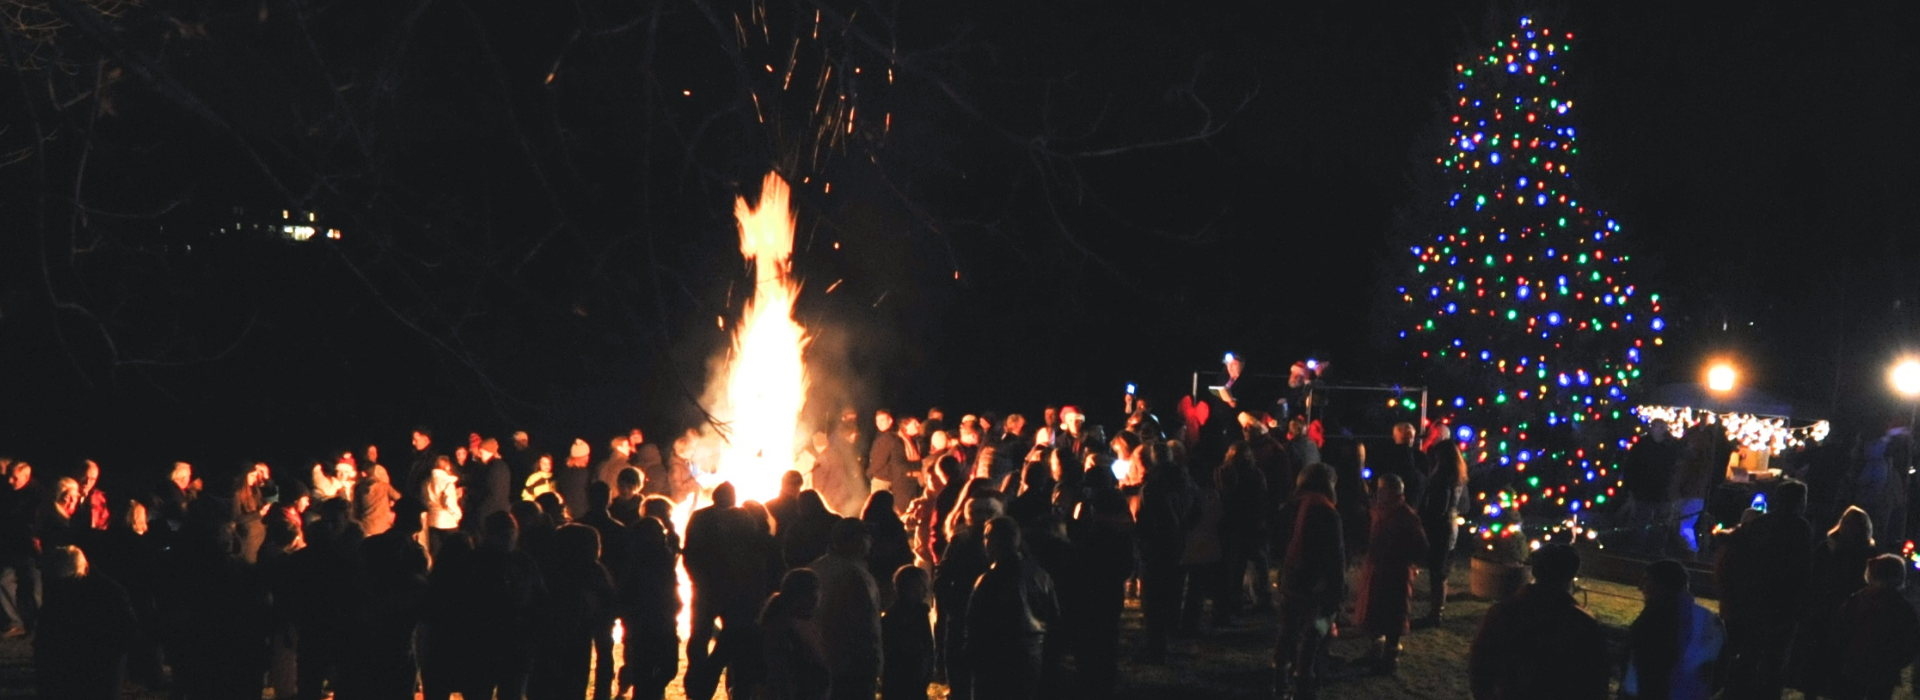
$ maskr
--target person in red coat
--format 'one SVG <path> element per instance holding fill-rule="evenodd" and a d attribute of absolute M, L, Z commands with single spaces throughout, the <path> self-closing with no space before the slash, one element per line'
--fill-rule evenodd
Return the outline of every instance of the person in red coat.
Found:
<path fill-rule="evenodd" d="M 1370 547 L 1361 567 L 1360 587 L 1362 592 L 1356 604 L 1356 618 L 1363 631 L 1375 641 L 1375 658 L 1381 672 L 1392 673 L 1396 668 L 1401 636 L 1408 633 L 1414 568 L 1427 554 L 1428 542 L 1417 513 L 1406 503 L 1404 482 L 1398 476 L 1388 475 L 1380 479 L 1371 513 Z"/>
<path fill-rule="evenodd" d="M 1283 513 L 1282 521 L 1290 523 L 1282 569 L 1280 618 L 1272 682 L 1273 697 L 1314 698 L 1319 684 L 1316 662 L 1333 630 L 1333 621 L 1345 596 L 1346 557 L 1340 517 L 1335 500 L 1337 479 L 1332 467 L 1314 462 L 1297 476 L 1295 496 Z"/>

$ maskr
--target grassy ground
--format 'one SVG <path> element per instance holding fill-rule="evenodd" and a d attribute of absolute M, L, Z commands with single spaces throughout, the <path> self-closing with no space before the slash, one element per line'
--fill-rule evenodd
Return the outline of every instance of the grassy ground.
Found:
<path fill-rule="evenodd" d="M 1121 699 L 1131 700 L 1174 698 L 1265 699 L 1267 690 L 1274 629 L 1272 616 L 1251 616 L 1227 628 L 1208 630 L 1196 638 L 1176 640 L 1165 665 L 1123 663 Z M 1392 676 L 1366 675 L 1358 664 L 1346 663 L 1367 654 L 1367 641 L 1350 637 L 1335 640 L 1331 648 L 1336 661 L 1322 696 L 1335 700 L 1367 698 L 1460 699 L 1469 697 L 1465 675 L 1467 648 L 1488 603 L 1457 594 L 1449 603 L 1448 617 L 1439 628 L 1417 630 L 1403 640 L 1405 648 L 1398 673 Z M 1617 648 L 1626 625 L 1638 614 L 1641 606 L 1638 592 L 1631 586 L 1583 579 L 1578 598 L 1610 630 Z M 33 697 L 29 644 L 20 639 L 0 639 L 0 699 Z M 1137 649 L 1140 639 L 1140 612 L 1136 601 L 1129 601 L 1123 628 L 1122 650 Z M 1454 572 L 1453 590 L 1466 591 L 1465 566 Z M 159 700 L 165 696 L 130 689 L 129 700 Z M 935 685 L 929 693 L 934 700 L 947 700 L 945 687 Z M 669 690 L 671 700 L 685 700 L 677 681 Z M 1905 685 L 1895 698 L 1914 698 Z M 1415 601 L 1415 614 L 1425 611 L 1424 601 Z"/>

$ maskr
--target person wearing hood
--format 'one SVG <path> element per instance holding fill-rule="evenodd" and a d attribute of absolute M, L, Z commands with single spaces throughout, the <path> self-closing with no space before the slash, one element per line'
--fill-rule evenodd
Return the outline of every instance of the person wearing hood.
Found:
<path fill-rule="evenodd" d="M 1696 602 L 1690 591 L 1689 575 L 1683 564 L 1673 560 L 1663 560 L 1647 565 L 1642 591 L 1645 606 L 1628 630 L 1628 661 L 1621 687 L 1623 697 L 1645 700 L 1706 700 L 1712 696 L 1716 666 L 1724 641 L 1724 631 L 1719 617 Z"/>
<path fill-rule="evenodd" d="M 1361 566 L 1360 595 L 1356 609 L 1356 617 L 1361 628 L 1375 643 L 1375 659 L 1380 671 L 1391 674 L 1397 666 L 1401 637 L 1409 631 L 1412 586 L 1415 567 L 1427 554 L 1428 542 L 1417 515 L 1407 503 L 1402 482 L 1396 475 L 1381 476 L 1372 511 L 1369 547 Z"/>
<path fill-rule="evenodd" d="M 1313 463 L 1302 470 L 1296 481 L 1295 495 L 1287 510 L 1288 533 L 1282 566 L 1278 632 L 1272 681 L 1274 696 L 1311 698 L 1318 689 L 1317 661 L 1330 634 L 1334 618 L 1345 595 L 1346 550 L 1341 518 L 1335 504 L 1336 477 L 1332 468 L 1323 463 Z"/>

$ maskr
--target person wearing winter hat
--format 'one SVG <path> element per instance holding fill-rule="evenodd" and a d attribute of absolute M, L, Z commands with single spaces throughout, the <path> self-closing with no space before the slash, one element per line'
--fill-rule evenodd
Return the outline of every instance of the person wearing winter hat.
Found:
<path fill-rule="evenodd" d="M 590 467 L 591 449 L 588 443 L 582 439 L 575 439 L 572 444 L 564 468 L 555 469 L 553 479 L 555 491 L 559 493 L 570 517 L 576 520 L 586 516 L 587 495 L 586 490 L 587 484 L 594 479 L 595 473 Z"/>

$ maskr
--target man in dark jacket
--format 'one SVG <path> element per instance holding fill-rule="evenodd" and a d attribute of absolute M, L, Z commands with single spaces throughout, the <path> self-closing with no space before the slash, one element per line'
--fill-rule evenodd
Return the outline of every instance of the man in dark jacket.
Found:
<path fill-rule="evenodd" d="M 1177 621 L 1182 600 L 1182 562 L 1188 534 L 1200 517 L 1200 494 L 1185 466 L 1175 463 L 1164 443 L 1156 443 L 1140 451 L 1145 473 L 1137 514 L 1137 531 L 1143 565 L 1141 593 L 1146 634 L 1145 659 L 1156 664 L 1165 658 L 1168 635 Z"/>
<path fill-rule="evenodd" d="M 972 676 L 970 662 L 964 642 L 967 609 L 974 584 L 991 564 L 984 543 L 984 525 L 1002 514 L 1000 501 L 992 498 L 978 498 L 968 502 L 964 528 L 958 528 L 939 560 L 935 576 L 935 592 L 938 615 L 935 629 L 938 665 L 948 679 L 954 697 L 972 697 Z"/>
<path fill-rule="evenodd" d="M 1439 626 L 1447 595 L 1447 580 L 1458 532 L 1458 518 L 1467 481 L 1467 466 L 1462 450 L 1445 426 L 1436 424 L 1432 428 L 1428 443 L 1424 451 L 1430 468 L 1425 496 L 1417 509 L 1429 545 L 1425 565 L 1429 579 L 1429 609 L 1422 622 L 1423 626 Z"/>
<path fill-rule="evenodd" d="M 777 537 L 781 535 L 783 529 L 792 525 L 799 517 L 799 497 L 804 481 L 804 475 L 796 470 L 788 470 L 782 476 L 781 486 L 779 494 L 765 504 L 768 511 L 774 522 L 773 534 Z"/>
<path fill-rule="evenodd" d="M 413 430 L 411 434 L 411 443 L 414 449 L 414 456 L 406 474 L 405 480 L 399 485 L 403 496 L 411 497 L 425 502 L 424 489 L 430 480 L 439 453 L 432 447 L 431 431 L 423 426 Z"/>
<path fill-rule="evenodd" d="M 687 648 L 688 662 L 685 684 L 689 700 L 707 700 L 715 692 L 722 670 L 728 674 L 729 696 L 744 695 L 751 673 L 743 673 L 743 664 L 754 667 L 759 657 L 751 652 L 753 620 L 769 591 L 774 568 L 770 534 L 735 504 L 735 491 L 732 483 L 722 483 L 712 492 L 713 505 L 695 511 L 688 520 L 684 548 L 684 564 L 692 584 L 692 622 Z M 715 643 L 709 654 L 708 642 L 717 638 Z"/>
<path fill-rule="evenodd" d="M 1221 500 L 1222 516 L 1219 531 L 1224 576 L 1214 610 L 1215 625 L 1223 627 L 1231 622 L 1231 617 L 1240 611 L 1245 597 L 1249 564 L 1255 564 L 1251 579 L 1256 599 L 1269 606 L 1271 593 L 1268 585 L 1264 551 L 1268 536 L 1269 505 L 1267 481 L 1256 465 L 1254 449 L 1248 442 L 1237 442 L 1229 446 L 1222 464 L 1215 469 L 1213 478 Z"/>
<path fill-rule="evenodd" d="M 510 468 L 510 477 L 509 482 L 516 494 L 526 483 L 529 476 L 538 469 L 539 453 L 531 446 L 529 434 L 524 430 L 516 430 L 511 435 L 509 448 L 503 456 Z"/>
<path fill-rule="evenodd" d="M 1663 555 L 1676 534 L 1674 530 L 1676 515 L 1673 511 L 1674 483 L 1679 464 L 1685 456 L 1684 448 L 1674 439 L 1666 421 L 1656 420 L 1649 424 L 1646 435 L 1630 447 L 1622 469 L 1622 486 L 1631 497 L 1631 528 L 1642 550 L 1654 555 Z"/>
<path fill-rule="evenodd" d="M 417 669 L 413 644 L 427 590 L 428 554 L 415 538 L 422 529 L 421 506 L 414 498 L 399 501 L 391 529 L 366 537 L 358 547 L 352 579 L 352 598 L 346 608 L 335 613 L 351 617 L 339 666 L 341 695 L 376 698 L 404 697 L 413 690 Z"/>
<path fill-rule="evenodd" d="M 48 550 L 46 607 L 33 643 L 33 666 L 40 697 L 74 700 L 115 700 L 121 697 L 121 681 L 125 675 L 127 655 L 137 632 L 135 614 L 125 590 L 109 577 L 90 575 L 87 559 L 77 547 L 62 546 Z"/>
<path fill-rule="evenodd" d="M 488 516 L 484 524 L 484 542 L 470 555 L 470 576 L 457 583 L 458 593 L 454 594 L 457 626 L 465 644 L 463 666 L 457 685 L 464 697 L 522 698 L 539 634 L 536 614 L 546 602 L 547 588 L 536 561 L 517 546 L 518 526 L 510 514 L 503 511 Z"/>
<path fill-rule="evenodd" d="M 1516 700 L 1542 698 L 1573 700 L 1603 700 L 1607 695 L 1611 669 L 1605 635 L 1598 622 L 1575 602 L 1570 589 L 1580 566 L 1579 554 L 1568 545 L 1544 545 L 1531 559 L 1533 581 L 1508 600 L 1495 604 L 1486 615 L 1469 651 L 1469 667 L 1472 695 L 1475 700 Z"/>
<path fill-rule="evenodd" d="M 468 463 L 460 468 L 459 487 L 463 490 L 462 509 L 462 529 L 477 533 L 483 529 L 485 520 L 494 513 L 506 513 L 512 505 L 512 497 L 519 492 L 510 485 L 510 470 L 497 451 L 499 443 L 491 437 L 481 441 L 481 447 L 473 453 Z"/>
<path fill-rule="evenodd" d="M 1429 469 L 1425 455 L 1418 450 L 1416 443 L 1417 433 L 1411 423 L 1400 423 L 1393 426 L 1392 433 L 1393 443 L 1377 450 L 1369 446 L 1366 453 L 1366 466 L 1371 467 L 1372 479 L 1378 479 L 1386 475 L 1399 476 L 1403 481 L 1407 503 L 1421 504 L 1424 495 Z"/>
<path fill-rule="evenodd" d="M 1043 652 L 1048 628 L 1060 616 L 1051 577 L 1030 558 L 1022 556 L 1021 527 L 1010 518 L 1001 515 L 988 523 L 985 532 L 986 546 L 991 566 L 978 580 L 971 593 L 965 623 L 965 644 L 973 674 L 973 697 L 1030 700 L 1039 696 L 1042 676 Z"/>
<path fill-rule="evenodd" d="M 7 488 L 0 492 L 0 568 L 0 599 L 11 624 L 6 636 L 21 636 L 33 630 L 40 594 L 40 577 L 34 540 L 34 525 L 43 504 L 50 500 L 33 475 L 33 467 L 23 460 L 9 463 Z"/>
<path fill-rule="evenodd" d="M 876 428 L 880 431 L 875 435 L 869 455 L 868 472 L 871 479 L 887 481 L 889 490 L 895 494 L 895 509 L 897 513 L 904 513 L 906 505 L 917 495 L 917 484 L 907 484 L 914 479 L 909 474 L 919 471 L 918 456 L 920 452 L 916 446 L 909 443 L 909 438 L 903 437 L 904 427 L 901 432 L 892 432 L 893 418 L 887 411 L 878 411 L 875 415 Z M 838 494 L 822 494 L 829 497 L 829 501 L 837 506 Z M 842 512 L 842 516 L 853 516 L 857 513 Z"/>
<path fill-rule="evenodd" d="M 1287 509 L 1289 527 L 1281 577 L 1280 621 L 1272 681 L 1275 698 L 1294 697 L 1310 700 L 1318 690 L 1316 662 L 1331 631 L 1332 621 L 1344 597 L 1346 558 L 1341 518 L 1335 506 L 1335 474 L 1330 466 L 1318 463 L 1303 468 L 1295 487 L 1295 496 Z"/>
<path fill-rule="evenodd" d="M 1835 669 L 1841 698 L 1891 698 L 1904 670 L 1920 652 L 1920 624 L 1913 607 L 1901 593 L 1905 577 L 1905 562 L 1895 555 L 1884 554 L 1869 561 L 1866 568 L 1868 585 L 1850 598 L 1841 609 L 1835 622 L 1836 640 L 1841 647 L 1838 651 L 1839 668 Z"/>
<path fill-rule="evenodd" d="M 1779 697 L 1784 681 L 1782 670 L 1811 588 L 1813 529 L 1803 516 L 1806 500 L 1805 484 L 1789 480 L 1774 489 L 1771 511 L 1739 527 L 1730 537 L 1717 562 L 1715 574 L 1721 597 L 1721 613 L 1727 629 L 1728 697 Z"/>

